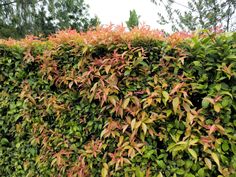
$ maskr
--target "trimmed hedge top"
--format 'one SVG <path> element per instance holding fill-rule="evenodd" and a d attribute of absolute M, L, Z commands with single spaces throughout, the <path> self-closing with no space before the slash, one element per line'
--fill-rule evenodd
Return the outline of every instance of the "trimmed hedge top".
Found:
<path fill-rule="evenodd" d="M 199 34 L 176 33 L 166 38 L 160 31 L 152 31 L 146 28 L 136 29 L 128 33 L 122 28 L 107 27 L 84 33 L 78 33 L 72 30 L 59 32 L 45 40 L 29 37 L 20 41 L 8 40 L 0 40 L 0 170 L 1 176 L 98 176 L 134 176 L 141 177 L 155 176 L 159 177 L 166 176 L 204 177 L 219 176 L 226 176 L 235 177 L 236 171 L 236 33 L 211 34 L 207 32 Z"/>

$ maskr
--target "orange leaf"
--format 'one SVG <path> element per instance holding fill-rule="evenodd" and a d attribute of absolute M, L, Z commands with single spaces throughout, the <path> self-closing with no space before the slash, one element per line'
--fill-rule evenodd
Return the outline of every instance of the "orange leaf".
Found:
<path fill-rule="evenodd" d="M 180 83 L 178 84 L 174 87 L 170 93 L 170 95 L 172 95 L 180 89 L 184 84 L 185 83 Z"/>

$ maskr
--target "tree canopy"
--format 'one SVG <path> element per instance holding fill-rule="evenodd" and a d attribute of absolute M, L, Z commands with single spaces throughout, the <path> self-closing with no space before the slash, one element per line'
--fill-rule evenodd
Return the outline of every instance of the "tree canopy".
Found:
<path fill-rule="evenodd" d="M 126 21 L 127 26 L 129 29 L 130 30 L 136 26 L 140 25 L 139 24 L 139 20 L 140 16 L 138 16 L 135 10 L 130 10 L 130 15 L 128 21 Z"/>
<path fill-rule="evenodd" d="M 164 5 L 167 13 L 167 17 L 163 14 L 159 12 L 158 15 L 160 17 L 158 21 L 160 24 L 164 24 L 171 23 L 173 31 L 184 30 L 191 30 L 189 31 L 195 30 L 199 28 L 216 30 L 219 26 L 226 31 L 234 31 L 236 28 L 236 0 L 189 0 L 187 5 L 182 4 L 174 0 L 152 0 L 155 4 Z M 174 8 L 174 4 L 180 6 L 182 10 Z"/>
<path fill-rule="evenodd" d="M 97 25 L 99 21 L 97 17 L 90 17 L 88 11 L 88 5 L 82 0 L 2 0 L 0 4 L 0 38 L 9 38 L 7 37 L 19 38 L 23 37 L 29 34 L 38 35 L 42 34 L 42 35 L 46 36 L 59 30 L 68 28 L 75 29 L 79 31 L 86 31 L 89 27 Z"/>

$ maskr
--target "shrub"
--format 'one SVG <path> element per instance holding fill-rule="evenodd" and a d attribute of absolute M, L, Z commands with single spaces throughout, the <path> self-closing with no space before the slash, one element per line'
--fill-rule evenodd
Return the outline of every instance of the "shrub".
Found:
<path fill-rule="evenodd" d="M 180 33 L 165 38 L 160 32 L 142 28 L 127 32 L 123 29 L 110 27 L 79 34 L 74 31 L 62 31 L 46 40 L 40 40 L 33 37 L 29 37 L 20 41 L 1 41 L 0 52 L 0 141 L 0 176 L 135 176 L 139 177 L 148 176 L 184 176 L 188 177 L 197 176 L 201 177 L 214 176 L 234 176 L 236 168 L 236 62 L 236 33 L 214 35 L 196 34 L 192 35 Z"/>

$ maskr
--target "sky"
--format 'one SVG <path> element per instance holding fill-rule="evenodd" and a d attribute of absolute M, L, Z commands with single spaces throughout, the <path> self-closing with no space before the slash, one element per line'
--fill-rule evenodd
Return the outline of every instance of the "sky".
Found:
<path fill-rule="evenodd" d="M 139 20 L 141 23 L 145 22 L 145 24 L 149 26 L 153 29 L 159 29 L 159 30 L 163 29 L 166 31 L 170 32 L 172 30 L 171 29 L 170 25 L 162 26 L 160 26 L 157 22 L 158 17 L 157 12 L 160 12 L 164 14 L 166 13 L 164 7 L 159 7 L 154 4 L 149 0 L 86 0 L 86 3 L 88 3 L 90 7 L 90 14 L 93 15 L 97 15 L 101 21 L 102 25 L 110 24 L 111 23 L 117 25 L 123 24 L 126 25 L 125 22 L 128 20 L 129 16 L 129 11 L 135 9 L 137 14 L 141 16 Z M 179 3 L 186 4 L 186 0 L 178 0 Z M 176 8 L 178 8 L 183 9 L 184 7 L 177 4 L 175 4 Z"/>

